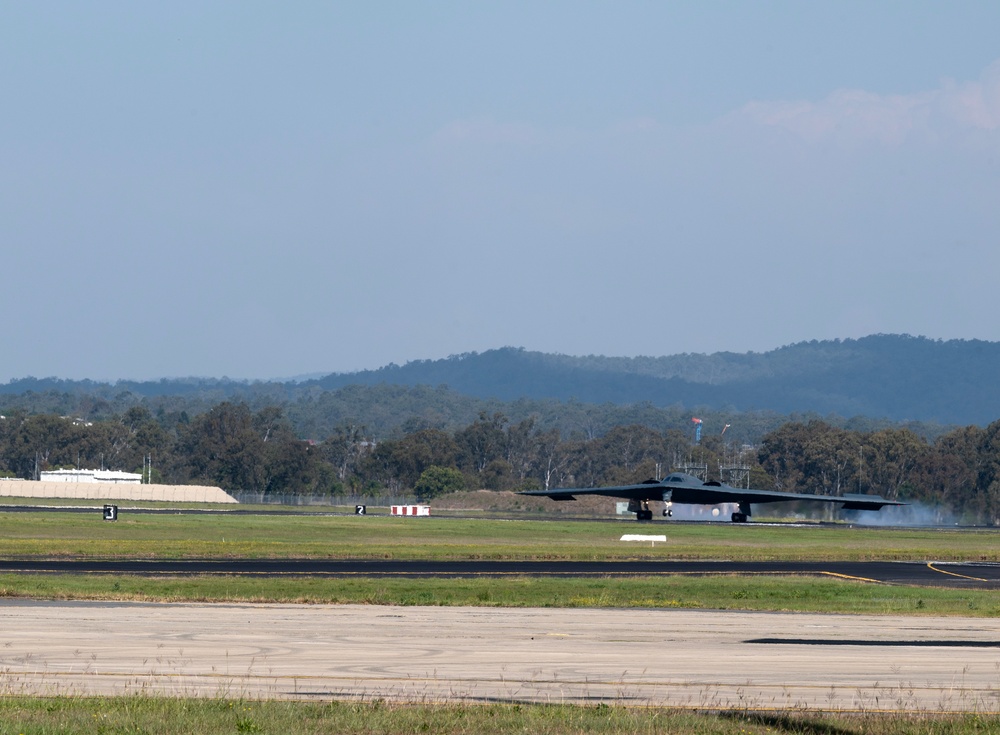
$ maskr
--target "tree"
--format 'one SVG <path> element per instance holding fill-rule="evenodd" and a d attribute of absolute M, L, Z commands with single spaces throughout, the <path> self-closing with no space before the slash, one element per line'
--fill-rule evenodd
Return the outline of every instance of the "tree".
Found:
<path fill-rule="evenodd" d="M 635 424 L 614 427 L 605 435 L 591 440 L 575 439 L 552 446 L 555 436 L 547 436 L 539 469 L 541 482 L 551 487 L 553 483 L 561 485 L 567 482 L 579 487 L 639 482 L 655 477 L 657 470 L 665 472 L 681 448 L 691 447 L 686 439 L 677 440 L 679 433 L 672 431 L 664 434 L 645 426 Z"/>
<path fill-rule="evenodd" d="M 531 417 L 516 424 L 509 426 L 506 431 L 506 460 L 513 479 L 523 482 L 530 473 L 538 458 L 538 442 L 539 436 L 535 429 L 536 421 L 535 417 Z"/>
<path fill-rule="evenodd" d="M 657 464 L 663 465 L 669 462 L 665 438 L 661 433 L 645 426 L 633 424 L 625 426 L 614 427 L 603 436 L 588 443 L 588 451 L 592 456 L 594 464 L 592 471 L 596 473 L 600 484 L 620 484 L 641 481 L 652 478 L 655 474 Z"/>
<path fill-rule="evenodd" d="M 96 423 L 87 429 L 97 429 L 96 446 L 89 451 L 92 455 L 99 449 L 105 460 L 105 464 L 110 468 L 131 469 L 141 468 L 147 455 L 155 456 L 158 460 L 166 458 L 170 451 L 171 438 L 145 406 L 133 406 L 116 419 Z"/>
<path fill-rule="evenodd" d="M 421 474 L 430 466 L 455 467 L 459 451 L 455 442 L 447 433 L 438 429 L 424 429 L 404 437 L 392 445 L 391 458 L 392 467 L 395 475 L 406 487 L 413 487 Z"/>
<path fill-rule="evenodd" d="M 896 499 L 904 488 L 910 486 L 916 474 L 916 470 L 928 449 L 927 444 L 908 429 L 886 429 L 868 435 L 862 439 L 864 456 L 863 481 L 870 491 L 890 499 Z"/>
<path fill-rule="evenodd" d="M 492 461 L 506 458 L 506 435 L 504 430 L 509 420 L 501 413 L 497 412 L 491 415 L 484 411 L 480 413 L 478 420 L 455 434 L 455 441 L 460 451 L 460 466 L 471 474 L 479 476 Z"/>
<path fill-rule="evenodd" d="M 980 497 L 980 504 L 983 510 L 983 515 L 989 525 L 1000 525 L 1000 421 L 996 421 L 988 426 L 983 433 L 979 445 L 979 454 L 981 458 L 977 482 L 977 492 Z"/>
<path fill-rule="evenodd" d="M 977 486 L 982 460 L 980 449 L 984 431 L 981 427 L 970 426 L 957 429 L 938 438 L 923 455 L 913 474 L 913 487 L 909 499 L 952 511 L 959 517 L 965 516 L 971 521 L 982 519 L 985 510 Z"/>
<path fill-rule="evenodd" d="M 835 496 L 842 496 L 845 492 L 858 490 L 858 470 L 862 457 L 859 438 L 857 434 L 823 424 L 817 424 L 805 447 L 804 490 L 816 494 Z"/>
<path fill-rule="evenodd" d="M 321 443 L 320 448 L 322 458 L 334 467 L 338 480 L 343 483 L 355 472 L 364 454 L 373 447 L 373 442 L 368 438 L 364 427 L 350 424 L 339 426 Z"/>
<path fill-rule="evenodd" d="M 797 492 L 802 483 L 804 463 L 804 452 L 806 425 L 796 422 L 785 424 L 764 436 L 759 447 L 757 460 L 762 467 L 774 479 L 776 489 L 788 492 Z"/>
<path fill-rule="evenodd" d="M 191 481 L 216 484 L 228 491 L 265 492 L 265 473 L 263 452 L 264 440 L 257 432 L 250 409 L 245 403 L 236 404 L 224 402 L 193 420 L 179 444 L 182 473 Z"/>
<path fill-rule="evenodd" d="M 24 417 L 10 433 L 9 441 L 6 451 L 8 468 L 18 476 L 27 479 L 38 479 L 37 473 L 50 467 L 66 465 L 73 466 L 77 461 L 89 428 L 71 420 L 57 415 L 46 414 Z"/>
<path fill-rule="evenodd" d="M 319 470 L 320 460 L 319 454 L 308 443 L 292 437 L 277 440 L 273 437 L 264 444 L 263 493 L 328 493 L 330 488 L 319 484 L 323 476 Z"/>
<path fill-rule="evenodd" d="M 448 493 L 458 492 L 465 489 L 465 477 L 462 472 L 454 468 L 432 465 L 423 471 L 414 486 L 415 493 L 420 501 L 424 502 Z"/>
<path fill-rule="evenodd" d="M 372 453 L 365 457 L 358 471 L 369 481 L 387 488 L 393 493 L 397 493 L 406 488 L 412 488 L 424 470 L 433 465 L 445 467 L 455 467 L 459 451 L 455 442 L 446 432 L 436 429 L 425 429 L 406 436 L 400 439 L 380 442 Z"/>
<path fill-rule="evenodd" d="M 570 456 L 560 438 L 558 429 L 553 429 L 547 432 L 541 433 L 536 437 L 537 447 L 538 469 L 543 489 L 547 490 L 562 482 L 563 472 L 570 460 Z"/>

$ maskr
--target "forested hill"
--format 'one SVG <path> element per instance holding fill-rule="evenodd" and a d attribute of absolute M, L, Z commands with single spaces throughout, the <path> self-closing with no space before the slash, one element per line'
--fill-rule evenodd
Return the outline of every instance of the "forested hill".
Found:
<path fill-rule="evenodd" d="M 971 340 L 940 341 L 904 335 L 876 335 L 854 340 L 814 341 L 794 344 L 764 353 L 682 354 L 664 357 L 571 357 L 507 348 L 348 374 L 334 374 L 305 384 L 331 390 L 351 384 L 447 385 L 457 392 L 477 397 L 513 400 L 520 398 L 574 399 L 587 403 L 631 403 L 648 401 L 654 405 L 737 410 L 768 410 L 783 414 L 806 412 L 958 424 L 987 424 L 1000 418 L 1000 391 L 996 386 L 1000 371 L 1000 343 Z"/>
<path fill-rule="evenodd" d="M 576 401 L 587 404 L 643 404 L 692 410 L 767 411 L 785 415 L 810 414 L 928 422 L 950 425 L 988 424 L 1000 418 L 1000 392 L 995 385 L 1000 372 L 1000 343 L 962 340 L 940 341 L 902 335 L 877 335 L 855 340 L 801 342 L 764 353 L 681 354 L 664 357 L 573 357 L 506 348 L 347 374 L 333 374 L 320 379 L 295 382 L 244 382 L 225 379 L 188 379 L 114 383 L 27 378 L 0 385 L 0 392 L 10 398 L 0 403 L 10 405 L 14 396 L 32 395 L 32 411 L 84 411 L 74 406 L 92 396 L 113 405 L 130 405 L 135 397 L 157 399 L 157 405 L 197 412 L 224 400 L 243 400 L 257 406 L 315 402 L 323 393 L 352 385 L 448 386 L 453 393 L 478 398 L 512 402 L 518 399 Z"/>

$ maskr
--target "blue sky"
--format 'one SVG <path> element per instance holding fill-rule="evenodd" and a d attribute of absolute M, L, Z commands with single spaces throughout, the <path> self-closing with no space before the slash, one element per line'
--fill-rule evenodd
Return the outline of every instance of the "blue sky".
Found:
<path fill-rule="evenodd" d="M 333 3 L 97 2 L 0 3 L 0 234 L 5 258 L 0 304 L 7 318 L 0 380 L 32 375 L 103 379 L 196 375 L 262 378 L 359 369 L 509 345 L 569 354 L 658 355 L 685 352 L 762 351 L 801 340 L 857 337 L 877 332 L 1000 340 L 995 298 L 1000 255 L 1000 4 L 985 2 L 429 2 Z"/>

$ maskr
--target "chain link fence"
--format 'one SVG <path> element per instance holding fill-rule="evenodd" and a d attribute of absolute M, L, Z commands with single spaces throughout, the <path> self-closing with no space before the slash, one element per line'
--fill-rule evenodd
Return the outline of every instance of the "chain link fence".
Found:
<path fill-rule="evenodd" d="M 289 493 L 229 492 L 240 504 L 254 504 L 296 506 L 342 506 L 353 507 L 358 505 L 375 506 L 382 506 L 415 504 L 419 502 L 415 496 L 381 496 L 341 495 L 309 495 Z"/>

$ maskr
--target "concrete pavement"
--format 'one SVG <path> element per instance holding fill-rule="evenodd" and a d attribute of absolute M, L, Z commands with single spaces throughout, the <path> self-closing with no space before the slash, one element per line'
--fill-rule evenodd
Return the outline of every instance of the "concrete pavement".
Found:
<path fill-rule="evenodd" d="M 947 711 L 1000 712 L 1000 619 L 893 617 L 674 610 L 547 609 L 418 607 L 49 602 L 9 600 L 0 602 L 0 692 L 12 694 L 73 694 L 154 693 L 175 696 L 209 696 L 322 700 L 379 697 L 395 701 L 517 701 L 680 706 L 698 708 Z"/>

